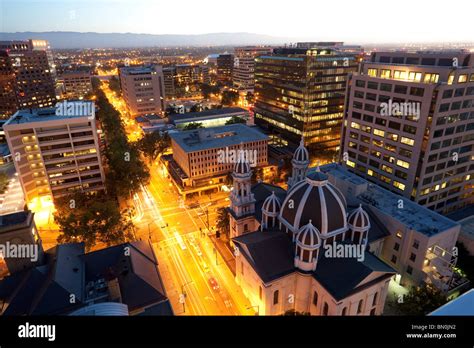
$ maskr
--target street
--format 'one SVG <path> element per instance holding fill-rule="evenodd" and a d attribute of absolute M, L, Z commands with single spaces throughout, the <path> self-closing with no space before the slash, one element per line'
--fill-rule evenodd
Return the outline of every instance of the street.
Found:
<path fill-rule="evenodd" d="M 151 177 L 149 184 L 142 187 L 129 204 L 134 205 L 138 213 L 133 220 L 136 227 L 135 238 L 143 240 L 148 240 L 153 244 L 166 290 L 176 315 L 256 315 L 254 311 L 236 283 L 233 275 L 226 263 L 214 246 L 210 235 L 215 234 L 215 228 L 218 208 L 229 206 L 228 193 L 222 192 L 204 195 L 193 201 L 184 201 L 168 177 L 166 170 L 161 163 L 156 162 L 149 165 Z M 103 82 L 101 87 L 108 98 L 121 114 L 129 139 L 135 141 L 139 127 L 133 119 L 129 117 L 123 103 Z"/>

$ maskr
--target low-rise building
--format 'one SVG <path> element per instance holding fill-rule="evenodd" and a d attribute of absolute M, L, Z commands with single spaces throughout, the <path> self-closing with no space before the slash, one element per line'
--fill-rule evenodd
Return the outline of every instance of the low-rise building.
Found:
<path fill-rule="evenodd" d="M 105 315 L 174 315 L 161 278 L 156 257 L 150 244 L 140 241 L 110 247 L 92 252 L 86 253 L 83 243 L 62 244 L 46 251 L 44 263 L 0 280 L 0 315 L 86 315 L 100 314 Z"/>
<path fill-rule="evenodd" d="M 249 112 L 245 109 L 237 107 L 228 107 L 230 108 L 212 109 L 199 112 L 195 112 L 179 114 L 173 114 L 168 116 L 169 121 L 176 126 L 177 129 L 181 129 L 192 123 L 197 123 L 201 124 L 205 128 L 223 126 L 229 121 L 236 117 L 240 118 L 246 121 L 249 119 Z"/>
<path fill-rule="evenodd" d="M 173 156 L 172 160 L 168 162 L 168 169 L 178 188 L 184 196 L 190 193 L 198 193 L 208 190 L 219 190 L 226 183 L 228 174 L 232 172 L 233 167 L 239 156 L 247 156 L 254 167 L 265 167 L 268 163 L 268 152 L 267 147 L 268 137 L 255 128 L 240 124 L 234 124 L 225 126 L 170 133 Z"/>

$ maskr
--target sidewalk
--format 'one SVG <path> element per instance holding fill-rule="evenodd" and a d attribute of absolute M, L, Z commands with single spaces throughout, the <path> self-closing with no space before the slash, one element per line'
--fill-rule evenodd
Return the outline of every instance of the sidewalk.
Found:
<path fill-rule="evenodd" d="M 158 266 L 160 275 L 163 281 L 163 285 L 165 288 L 166 294 L 168 298 L 173 309 L 174 315 L 184 315 L 182 305 L 179 301 L 180 294 L 180 290 L 177 289 L 173 280 L 171 272 L 169 269 L 168 262 L 165 261 L 166 256 L 164 254 L 164 250 L 160 250 L 159 243 L 152 243 L 153 249 L 158 262 Z M 189 315 L 188 313 L 185 314 Z"/>
<path fill-rule="evenodd" d="M 216 238 L 215 235 L 208 235 L 211 240 L 213 244 L 219 252 L 219 253 L 224 260 L 230 270 L 233 274 L 235 277 L 236 271 L 236 264 L 234 255 L 228 244 L 223 239 L 222 235 L 221 238 Z"/>

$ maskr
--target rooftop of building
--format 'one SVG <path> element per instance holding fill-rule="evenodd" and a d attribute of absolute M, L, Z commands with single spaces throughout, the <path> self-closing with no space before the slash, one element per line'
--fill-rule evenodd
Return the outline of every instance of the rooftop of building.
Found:
<path fill-rule="evenodd" d="M 335 177 L 352 183 L 356 185 L 367 184 L 367 190 L 357 197 L 361 202 L 371 206 L 396 219 L 401 222 L 410 229 L 420 232 L 428 236 L 431 236 L 457 226 L 458 223 L 410 200 L 387 190 L 375 184 L 369 182 L 348 171 L 340 165 L 335 163 L 331 163 L 321 167 L 321 171 L 331 174 Z M 403 201 L 403 205 L 399 204 Z M 403 208 L 398 207 L 403 206 Z"/>
<path fill-rule="evenodd" d="M 401 50 L 372 52 L 369 64 L 370 63 L 393 65 L 424 66 L 435 66 L 438 68 L 453 68 L 454 61 L 455 57 L 459 68 L 466 67 L 470 67 L 474 66 L 474 55 L 469 50 L 463 49 L 447 49 L 445 50 L 429 50 L 409 51 Z"/>
<path fill-rule="evenodd" d="M 474 316 L 474 289 L 471 289 L 457 298 L 445 304 L 429 314 L 431 316 L 453 316 L 451 315 L 460 316 Z"/>
<path fill-rule="evenodd" d="M 135 242 L 114 246 L 85 254 L 84 243 L 65 244 L 59 245 L 47 251 L 45 263 L 27 270 L 16 273 L 0 281 L 0 299 L 8 299 L 8 306 L 5 311 L 4 315 L 39 315 L 66 314 L 90 303 L 97 303 L 117 301 L 126 305 L 130 311 L 146 308 L 145 311 L 161 312 L 172 316 L 171 307 L 167 298 L 157 266 L 157 262 L 150 245 L 144 242 Z M 76 294 L 76 303 L 70 304 L 70 294 Z M 128 256 L 124 251 L 126 247 L 129 251 Z"/>
<path fill-rule="evenodd" d="M 231 124 L 233 125 L 228 125 L 203 129 L 199 129 L 186 131 L 182 131 L 170 134 L 170 137 L 186 152 L 194 152 L 209 149 L 227 147 L 249 142 L 268 140 L 268 137 L 254 127 L 250 127 L 243 124 Z"/>
<path fill-rule="evenodd" d="M 5 143 L 1 143 L 0 146 L 0 156 L 5 156 L 3 157 L 10 155 L 10 150 L 8 146 L 9 145 Z"/>
<path fill-rule="evenodd" d="M 446 216 L 455 221 L 460 221 L 469 217 L 474 216 L 474 204 L 473 204 L 466 206 L 467 207 L 454 211 Z"/>
<path fill-rule="evenodd" d="M 207 110 L 199 112 L 192 112 L 181 114 L 173 114 L 168 116 L 169 120 L 172 122 L 178 121 L 186 119 L 198 118 L 216 116 L 220 116 L 228 114 L 243 113 L 248 113 L 248 110 L 238 107 L 227 107 L 229 108 L 213 109 Z"/>
<path fill-rule="evenodd" d="M 21 212 L 17 212 L 0 216 L 0 234 L 4 228 L 5 229 L 9 228 L 13 226 L 25 224 L 28 220 L 29 216 L 31 215 L 31 211 L 19 211 Z"/>
<path fill-rule="evenodd" d="M 63 119 L 72 119 L 92 116 L 95 109 L 80 106 L 81 110 L 83 110 L 88 113 L 81 115 L 78 113 L 75 115 L 71 115 L 57 114 L 57 108 L 55 107 L 46 108 L 24 109 L 17 111 L 3 126 L 4 128 L 9 125 L 30 123 L 37 122 L 51 121 Z M 81 105 L 90 104 L 94 108 L 94 103 L 90 101 L 76 101 L 82 103 Z M 68 103 L 77 102 L 72 100 L 67 102 Z M 69 113 L 66 107 L 65 113 L 68 114 Z M 92 113 L 88 112 L 93 109 Z M 75 107 L 79 108 L 79 104 Z"/>
<path fill-rule="evenodd" d="M 150 65 L 148 66 L 131 66 L 121 67 L 120 70 L 120 74 L 136 75 L 143 74 L 150 74 L 155 71 L 155 67 L 154 65 Z"/>
<path fill-rule="evenodd" d="M 324 253 L 320 251 L 318 265 L 315 271 L 310 274 L 337 300 L 343 299 L 358 291 L 362 287 L 373 284 L 372 282 L 391 277 L 395 272 L 391 267 L 367 251 L 362 262 L 354 258 L 325 258 Z M 301 272 L 294 266 L 295 247 L 289 236 L 284 232 L 277 230 L 265 230 L 245 234 L 233 239 L 246 259 L 252 266 L 261 279 L 266 283 L 295 272 Z M 363 282 L 373 274 L 377 274 L 376 278 L 368 283 Z"/>

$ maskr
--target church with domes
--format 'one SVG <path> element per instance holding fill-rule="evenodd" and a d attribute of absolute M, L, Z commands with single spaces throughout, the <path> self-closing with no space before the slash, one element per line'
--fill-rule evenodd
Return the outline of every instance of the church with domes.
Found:
<path fill-rule="evenodd" d="M 378 247 L 377 241 L 384 237 L 380 232 L 382 228 L 375 223 L 363 206 L 349 207 L 346 198 L 339 189 L 329 182 L 328 176 L 317 168 L 309 173 L 309 154 L 302 141 L 294 154 L 292 162 L 292 174 L 288 181 L 288 191 L 277 186 L 260 182 L 251 186 L 252 171 L 249 164 L 241 160 L 236 163 L 233 174 L 234 185 L 230 198 L 230 233 L 235 250 L 236 268 L 236 281 L 259 315 L 279 315 L 292 312 L 314 315 L 382 315 L 390 280 L 396 272 L 393 268 L 369 251 Z"/>

